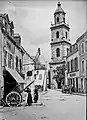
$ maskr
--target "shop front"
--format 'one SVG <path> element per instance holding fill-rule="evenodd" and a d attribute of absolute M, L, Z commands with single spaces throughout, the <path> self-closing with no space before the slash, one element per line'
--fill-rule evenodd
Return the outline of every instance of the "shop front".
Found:
<path fill-rule="evenodd" d="M 13 90 L 17 89 L 18 90 L 22 90 L 24 87 L 25 82 L 21 76 L 17 73 L 18 72 L 14 70 L 9 68 L 5 67 L 3 76 L 4 78 L 4 97 L 3 95 L 4 99 L 7 95 L 9 93 Z M 16 88 L 16 86 L 17 86 L 17 87 Z"/>
<path fill-rule="evenodd" d="M 73 92 L 79 92 L 80 84 L 79 72 L 72 72 L 74 73 L 69 73 L 68 76 L 68 84 L 73 86 Z"/>

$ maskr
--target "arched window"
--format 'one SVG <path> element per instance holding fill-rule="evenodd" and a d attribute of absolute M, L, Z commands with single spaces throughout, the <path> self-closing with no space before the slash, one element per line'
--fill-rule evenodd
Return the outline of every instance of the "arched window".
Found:
<path fill-rule="evenodd" d="M 67 38 L 67 31 L 66 33 L 66 40 Z"/>
<path fill-rule="evenodd" d="M 56 50 L 56 57 L 59 57 L 60 55 L 60 49 L 58 47 Z"/>
<path fill-rule="evenodd" d="M 56 34 L 56 38 L 59 38 L 59 32 L 57 30 Z"/>
<path fill-rule="evenodd" d="M 87 40 L 85 43 L 85 52 L 87 52 Z"/>
<path fill-rule="evenodd" d="M 59 17 L 57 17 L 57 22 L 59 22 Z"/>
<path fill-rule="evenodd" d="M 65 22 L 65 18 L 63 18 L 63 22 Z"/>

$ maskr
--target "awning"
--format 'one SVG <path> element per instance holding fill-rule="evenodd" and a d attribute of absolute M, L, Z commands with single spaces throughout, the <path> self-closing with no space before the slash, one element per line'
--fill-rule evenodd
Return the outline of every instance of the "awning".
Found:
<path fill-rule="evenodd" d="M 13 77 L 17 82 L 18 83 L 25 83 L 25 82 L 21 76 L 17 73 L 18 72 L 14 70 L 7 67 L 5 67 L 6 69 Z"/>

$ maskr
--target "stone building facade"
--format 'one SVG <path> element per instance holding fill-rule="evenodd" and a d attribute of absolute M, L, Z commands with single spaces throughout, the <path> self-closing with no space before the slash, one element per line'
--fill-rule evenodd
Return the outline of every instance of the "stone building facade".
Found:
<path fill-rule="evenodd" d="M 0 97 L 1 99 L 4 95 L 5 96 L 18 84 L 20 85 L 20 89 L 23 89 L 24 83 L 22 70 L 23 70 L 22 66 L 23 62 L 23 51 L 21 47 L 21 38 L 19 34 L 15 34 L 14 31 L 14 26 L 13 21 L 10 21 L 9 18 L 8 14 L 4 13 L 6 14 L 0 14 Z"/>
<path fill-rule="evenodd" d="M 76 40 L 78 45 L 79 55 L 79 70 L 80 84 L 81 92 L 87 93 L 86 92 L 87 87 L 86 89 L 87 85 L 87 32 L 86 32 L 83 34 Z"/>
<path fill-rule="evenodd" d="M 34 70 L 34 62 L 32 57 L 28 54 L 26 50 L 22 47 L 23 51 L 24 51 L 23 60 L 23 72 L 25 76 L 24 78 L 25 80 L 29 79 L 29 75 L 30 77 L 31 75 Z"/>
<path fill-rule="evenodd" d="M 86 93 L 87 81 L 87 32 L 86 32 L 83 34 L 77 39 L 75 44 L 71 45 L 67 52 L 67 60 L 66 58 L 67 66 L 67 77 L 66 84 L 72 85 L 74 86 L 74 90 L 75 92 L 79 92 Z"/>
<path fill-rule="evenodd" d="M 79 57 L 78 44 L 76 43 L 72 45 L 71 45 L 69 49 L 67 51 L 67 61 L 66 59 L 67 65 L 67 82 L 65 82 L 69 85 L 73 85 L 75 93 L 76 92 L 78 92 L 80 88 L 80 83 L 79 70 Z"/>
<path fill-rule="evenodd" d="M 54 13 L 54 24 L 51 23 L 51 28 L 50 26 L 51 32 L 51 44 L 50 42 L 51 48 L 51 62 L 49 63 L 50 67 L 51 82 L 51 86 L 53 87 L 57 87 L 56 84 L 55 80 L 53 80 L 54 72 L 54 70 L 58 67 L 56 66 L 61 66 L 65 64 L 66 62 L 67 50 L 70 46 L 71 45 L 70 41 L 69 32 L 70 28 L 68 24 L 66 24 L 65 15 L 66 14 L 62 8 L 61 7 L 60 1 L 59 3 L 58 1 L 57 8 Z"/>

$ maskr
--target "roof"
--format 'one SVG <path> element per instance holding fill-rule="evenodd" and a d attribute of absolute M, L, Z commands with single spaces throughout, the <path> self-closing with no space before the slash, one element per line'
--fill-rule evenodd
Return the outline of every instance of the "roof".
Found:
<path fill-rule="evenodd" d="M 58 2 L 57 7 L 57 9 L 56 9 L 54 14 L 61 12 L 65 14 L 64 10 L 61 8 L 61 6 L 60 2 Z"/>
<path fill-rule="evenodd" d="M 77 42 L 78 42 L 84 38 L 86 35 L 87 37 L 87 31 L 81 35 L 76 41 Z"/>
<path fill-rule="evenodd" d="M 31 57 L 29 58 L 31 59 L 35 62 L 34 58 L 31 56 L 29 54 L 24 48 L 22 45 L 21 47 L 24 52 L 25 53 L 29 56 L 27 57 Z"/>

